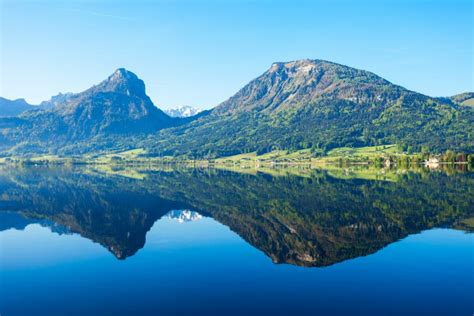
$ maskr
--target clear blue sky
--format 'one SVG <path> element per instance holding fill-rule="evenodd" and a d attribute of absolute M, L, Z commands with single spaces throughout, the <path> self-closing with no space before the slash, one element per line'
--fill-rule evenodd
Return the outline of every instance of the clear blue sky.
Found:
<path fill-rule="evenodd" d="M 287 61 L 305 58 L 329 60 L 374 72 L 391 81 L 416 91 L 435 96 L 444 96 L 474 89 L 473 68 L 474 18 L 472 0 L 420 1 L 415 0 L 371 1 L 326 0 L 322 1 L 231 1 L 218 0 L 172 1 L 83 1 L 40 1 L 0 0 L 1 19 L 0 24 L 1 43 L 0 50 L 0 95 L 9 98 L 25 98 L 31 103 L 38 103 L 59 92 L 79 92 L 104 79 L 117 68 L 124 67 L 134 72 L 146 82 L 148 94 L 159 107 L 168 108 L 186 104 L 206 108 L 213 107 L 233 94 L 245 84 L 265 71 L 274 61 Z"/>

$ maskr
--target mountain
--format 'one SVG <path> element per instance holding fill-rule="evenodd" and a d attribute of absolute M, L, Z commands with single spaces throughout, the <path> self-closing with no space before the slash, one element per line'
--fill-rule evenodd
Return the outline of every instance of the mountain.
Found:
<path fill-rule="evenodd" d="M 298 60 L 298 61 L 274 63 L 265 73 L 253 80 L 230 98 L 211 110 L 186 118 L 172 118 L 157 108 L 146 94 L 144 82 L 130 71 L 119 69 L 103 82 L 81 93 L 55 96 L 47 103 L 52 109 L 24 113 L 17 118 L 0 118 L 0 150 L 11 154 L 54 153 L 65 155 L 114 150 L 125 150 L 135 148 L 145 148 L 150 156 L 168 155 L 200 158 L 225 156 L 248 152 L 264 153 L 276 149 L 293 150 L 310 148 L 315 155 L 323 154 L 334 148 L 398 144 L 413 151 L 441 152 L 449 149 L 457 151 L 474 152 L 474 107 L 465 106 L 472 98 L 467 97 L 441 98 L 429 97 L 394 84 L 370 72 L 322 60 Z"/>
<path fill-rule="evenodd" d="M 172 117 L 182 117 L 182 118 L 194 116 L 201 112 L 202 112 L 202 110 L 194 107 L 185 105 L 177 108 L 164 110 L 165 113 Z"/>
<path fill-rule="evenodd" d="M 451 101 L 462 105 L 474 106 L 474 92 L 466 92 L 456 95 L 455 95 L 449 98 Z"/>
<path fill-rule="evenodd" d="M 68 228 L 51 221 L 43 219 L 38 219 L 26 218 L 15 212 L 11 212 L 5 211 L 7 212 L 0 212 L 0 231 L 7 230 L 7 229 L 24 230 L 28 225 L 33 224 L 38 224 L 44 227 L 48 227 L 51 231 L 60 234 L 58 235 L 66 234 L 70 233 Z"/>
<path fill-rule="evenodd" d="M 98 85 L 76 95 L 68 97 L 66 103 L 56 107 L 51 111 L 63 118 L 65 122 L 73 128 L 71 138 L 85 138 L 99 134 L 115 133 L 120 134 L 129 134 L 139 132 L 149 133 L 173 125 L 174 120 L 157 108 L 146 94 L 144 82 L 133 73 L 122 68 L 118 70 Z"/>
<path fill-rule="evenodd" d="M 457 172 L 397 173 L 394 181 L 378 181 L 359 179 L 340 179 L 332 177 L 330 172 L 314 170 L 301 177 L 288 174 L 276 177 L 265 174 L 236 173 L 217 169 L 185 169 L 162 172 L 138 170 L 145 177 L 137 179 L 95 171 L 90 168 L 39 168 L 0 166 L 0 231 L 14 227 L 20 229 L 31 223 L 42 223 L 58 232 L 78 234 L 102 245 L 120 259 L 130 257 L 145 245 L 147 232 L 154 226 L 164 228 L 154 223 L 161 218 L 174 218 L 178 220 L 200 219 L 200 215 L 210 217 L 226 226 L 277 263 L 287 263 L 302 266 L 324 266 L 373 253 L 389 244 L 407 236 L 435 227 L 457 227 L 474 216 L 473 202 L 474 174 Z M 472 231 L 468 226 L 462 230 Z"/>
<path fill-rule="evenodd" d="M 66 103 L 75 96 L 73 95 L 75 94 L 68 92 L 70 93 L 59 93 L 58 95 L 52 96 L 50 100 L 44 101 L 40 103 L 39 107 L 42 109 L 51 109 L 59 105 Z"/>
<path fill-rule="evenodd" d="M 194 222 L 202 219 L 203 217 L 202 215 L 197 212 L 189 210 L 172 210 L 166 214 L 165 217 L 175 220 L 179 223 L 181 224 L 189 222 Z"/>
<path fill-rule="evenodd" d="M 152 144 L 145 142 L 141 145 L 164 154 L 209 157 L 223 156 L 255 151 L 262 153 L 275 149 L 293 149 L 311 148 L 316 152 L 324 152 L 337 147 L 355 147 L 398 143 L 419 150 L 423 149 L 435 152 L 451 149 L 472 152 L 474 148 L 474 110 L 449 100 L 431 97 L 405 89 L 369 72 L 322 60 L 299 60 L 285 63 L 274 63 L 264 74 L 253 80 L 234 95 L 212 110 L 210 114 L 180 127 L 161 131 Z"/>
<path fill-rule="evenodd" d="M 41 103 L 45 107 L 52 107 L 47 110 L 23 113 L 16 121 L 8 120 L 0 120 L 0 129 L 3 129 L 3 135 L 10 144 L 16 144 L 15 149 L 20 152 L 43 151 L 56 151 L 60 148 L 64 149 L 70 146 L 82 146 L 84 151 L 92 151 L 100 149 L 94 143 L 95 139 L 103 140 L 111 138 L 115 145 L 120 142 L 121 137 L 140 134 L 148 134 L 177 124 L 179 120 L 170 117 L 156 107 L 145 93 L 145 83 L 133 73 L 122 68 L 117 70 L 105 80 L 85 91 L 77 94 L 69 94 L 56 96 L 46 103 Z M 85 149 L 84 144 L 89 144 L 89 148 Z M 108 148 L 111 146 L 106 144 L 102 145 Z"/>
<path fill-rule="evenodd" d="M 24 112 L 29 110 L 34 109 L 34 106 L 29 104 L 23 99 L 9 100 L 5 98 L 0 97 L 0 117 L 10 117 L 17 116 Z"/>

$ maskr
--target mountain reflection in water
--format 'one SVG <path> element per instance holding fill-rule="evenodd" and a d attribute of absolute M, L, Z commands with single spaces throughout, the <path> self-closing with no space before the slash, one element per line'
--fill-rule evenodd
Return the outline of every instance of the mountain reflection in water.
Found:
<path fill-rule="evenodd" d="M 450 174 L 424 171 L 397 173 L 387 181 L 368 180 L 346 177 L 335 177 L 323 171 L 313 171 L 300 175 L 271 175 L 262 173 L 248 174 L 219 170 L 188 169 L 171 171 L 143 171 L 143 177 L 129 177 L 130 173 L 106 173 L 88 168 L 6 168 L 0 169 L 0 205 L 1 231 L 11 228 L 22 229 L 30 223 L 39 223 L 59 233 L 75 233 L 102 245 L 120 260 L 132 256 L 145 245 L 146 235 L 156 221 L 163 217 L 175 219 L 179 222 L 199 220 L 203 216 L 210 217 L 228 227 L 250 244 L 266 254 L 276 263 L 287 263 L 300 266 L 326 266 L 349 259 L 373 253 L 387 245 L 411 234 L 435 227 L 450 227 L 469 230 L 474 211 L 474 175 L 468 172 Z"/>
<path fill-rule="evenodd" d="M 189 210 L 173 210 L 166 214 L 167 219 L 168 218 L 173 219 L 177 221 L 181 224 L 188 222 L 193 222 L 202 219 L 202 215 L 197 212 Z"/>

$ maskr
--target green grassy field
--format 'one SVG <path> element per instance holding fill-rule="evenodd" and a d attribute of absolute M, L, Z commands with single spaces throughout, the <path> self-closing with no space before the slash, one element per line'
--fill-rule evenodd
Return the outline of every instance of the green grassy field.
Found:
<path fill-rule="evenodd" d="M 219 158 L 212 161 L 218 163 L 242 163 L 249 162 L 253 163 L 276 162 L 288 162 L 309 161 L 312 159 L 312 155 L 309 149 L 305 149 L 301 150 L 292 152 L 283 150 L 277 150 L 257 156 L 255 152 Z"/>
<path fill-rule="evenodd" d="M 138 148 L 121 152 L 97 153 L 71 157 L 62 157 L 54 155 L 46 155 L 34 157 L 18 157 L 0 158 L 0 163 L 27 164 L 72 164 L 135 165 L 151 166 L 167 164 L 174 165 L 190 165 L 198 167 L 223 165 L 230 166 L 251 166 L 260 168 L 267 167 L 272 167 L 280 165 L 289 166 L 312 165 L 312 166 L 329 165 L 343 166 L 348 165 L 375 165 L 381 167 L 389 162 L 405 167 L 411 164 L 415 165 L 427 159 L 430 154 L 409 154 L 402 152 L 396 144 L 371 146 L 357 148 L 343 147 L 332 149 L 323 156 L 316 154 L 309 149 L 305 149 L 293 151 L 285 150 L 275 150 L 264 154 L 258 155 L 254 152 L 212 159 L 193 160 L 183 156 L 179 157 L 166 156 L 160 157 L 148 157 L 145 148 Z"/>
<path fill-rule="evenodd" d="M 342 158 L 357 161 L 362 161 L 371 159 L 375 157 L 379 157 L 391 155 L 399 155 L 397 145 L 393 144 L 389 145 L 377 146 L 354 148 L 344 147 L 333 149 L 324 157 L 314 157 L 310 149 L 306 149 L 295 151 L 277 150 L 257 156 L 255 152 L 214 159 L 214 162 L 219 163 L 228 163 L 232 164 L 239 163 L 254 163 L 258 164 L 273 163 L 297 163 L 301 162 L 310 163 L 327 163 L 336 162 Z"/>
<path fill-rule="evenodd" d="M 365 157 L 374 158 L 372 157 L 388 154 L 394 155 L 399 153 L 397 149 L 397 145 L 393 144 L 391 145 L 375 146 L 355 148 L 343 147 L 334 149 L 328 152 L 328 156 L 333 157 L 345 157 L 350 156 L 361 157 Z"/>
<path fill-rule="evenodd" d="M 466 100 L 463 102 L 461 103 L 464 105 L 470 106 L 474 106 L 474 98 L 473 98 Z"/>

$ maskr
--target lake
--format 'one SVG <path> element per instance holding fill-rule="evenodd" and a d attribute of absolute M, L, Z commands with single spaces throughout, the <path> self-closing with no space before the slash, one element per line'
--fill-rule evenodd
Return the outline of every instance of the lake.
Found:
<path fill-rule="evenodd" d="M 0 312 L 2 316 L 25 315 L 461 315 L 473 315 L 474 308 L 474 173 L 463 170 L 407 170 L 334 168 L 330 170 L 309 169 L 244 169 L 226 170 L 194 168 L 127 169 L 107 166 L 63 167 L 24 167 L 2 166 L 0 170 Z"/>

